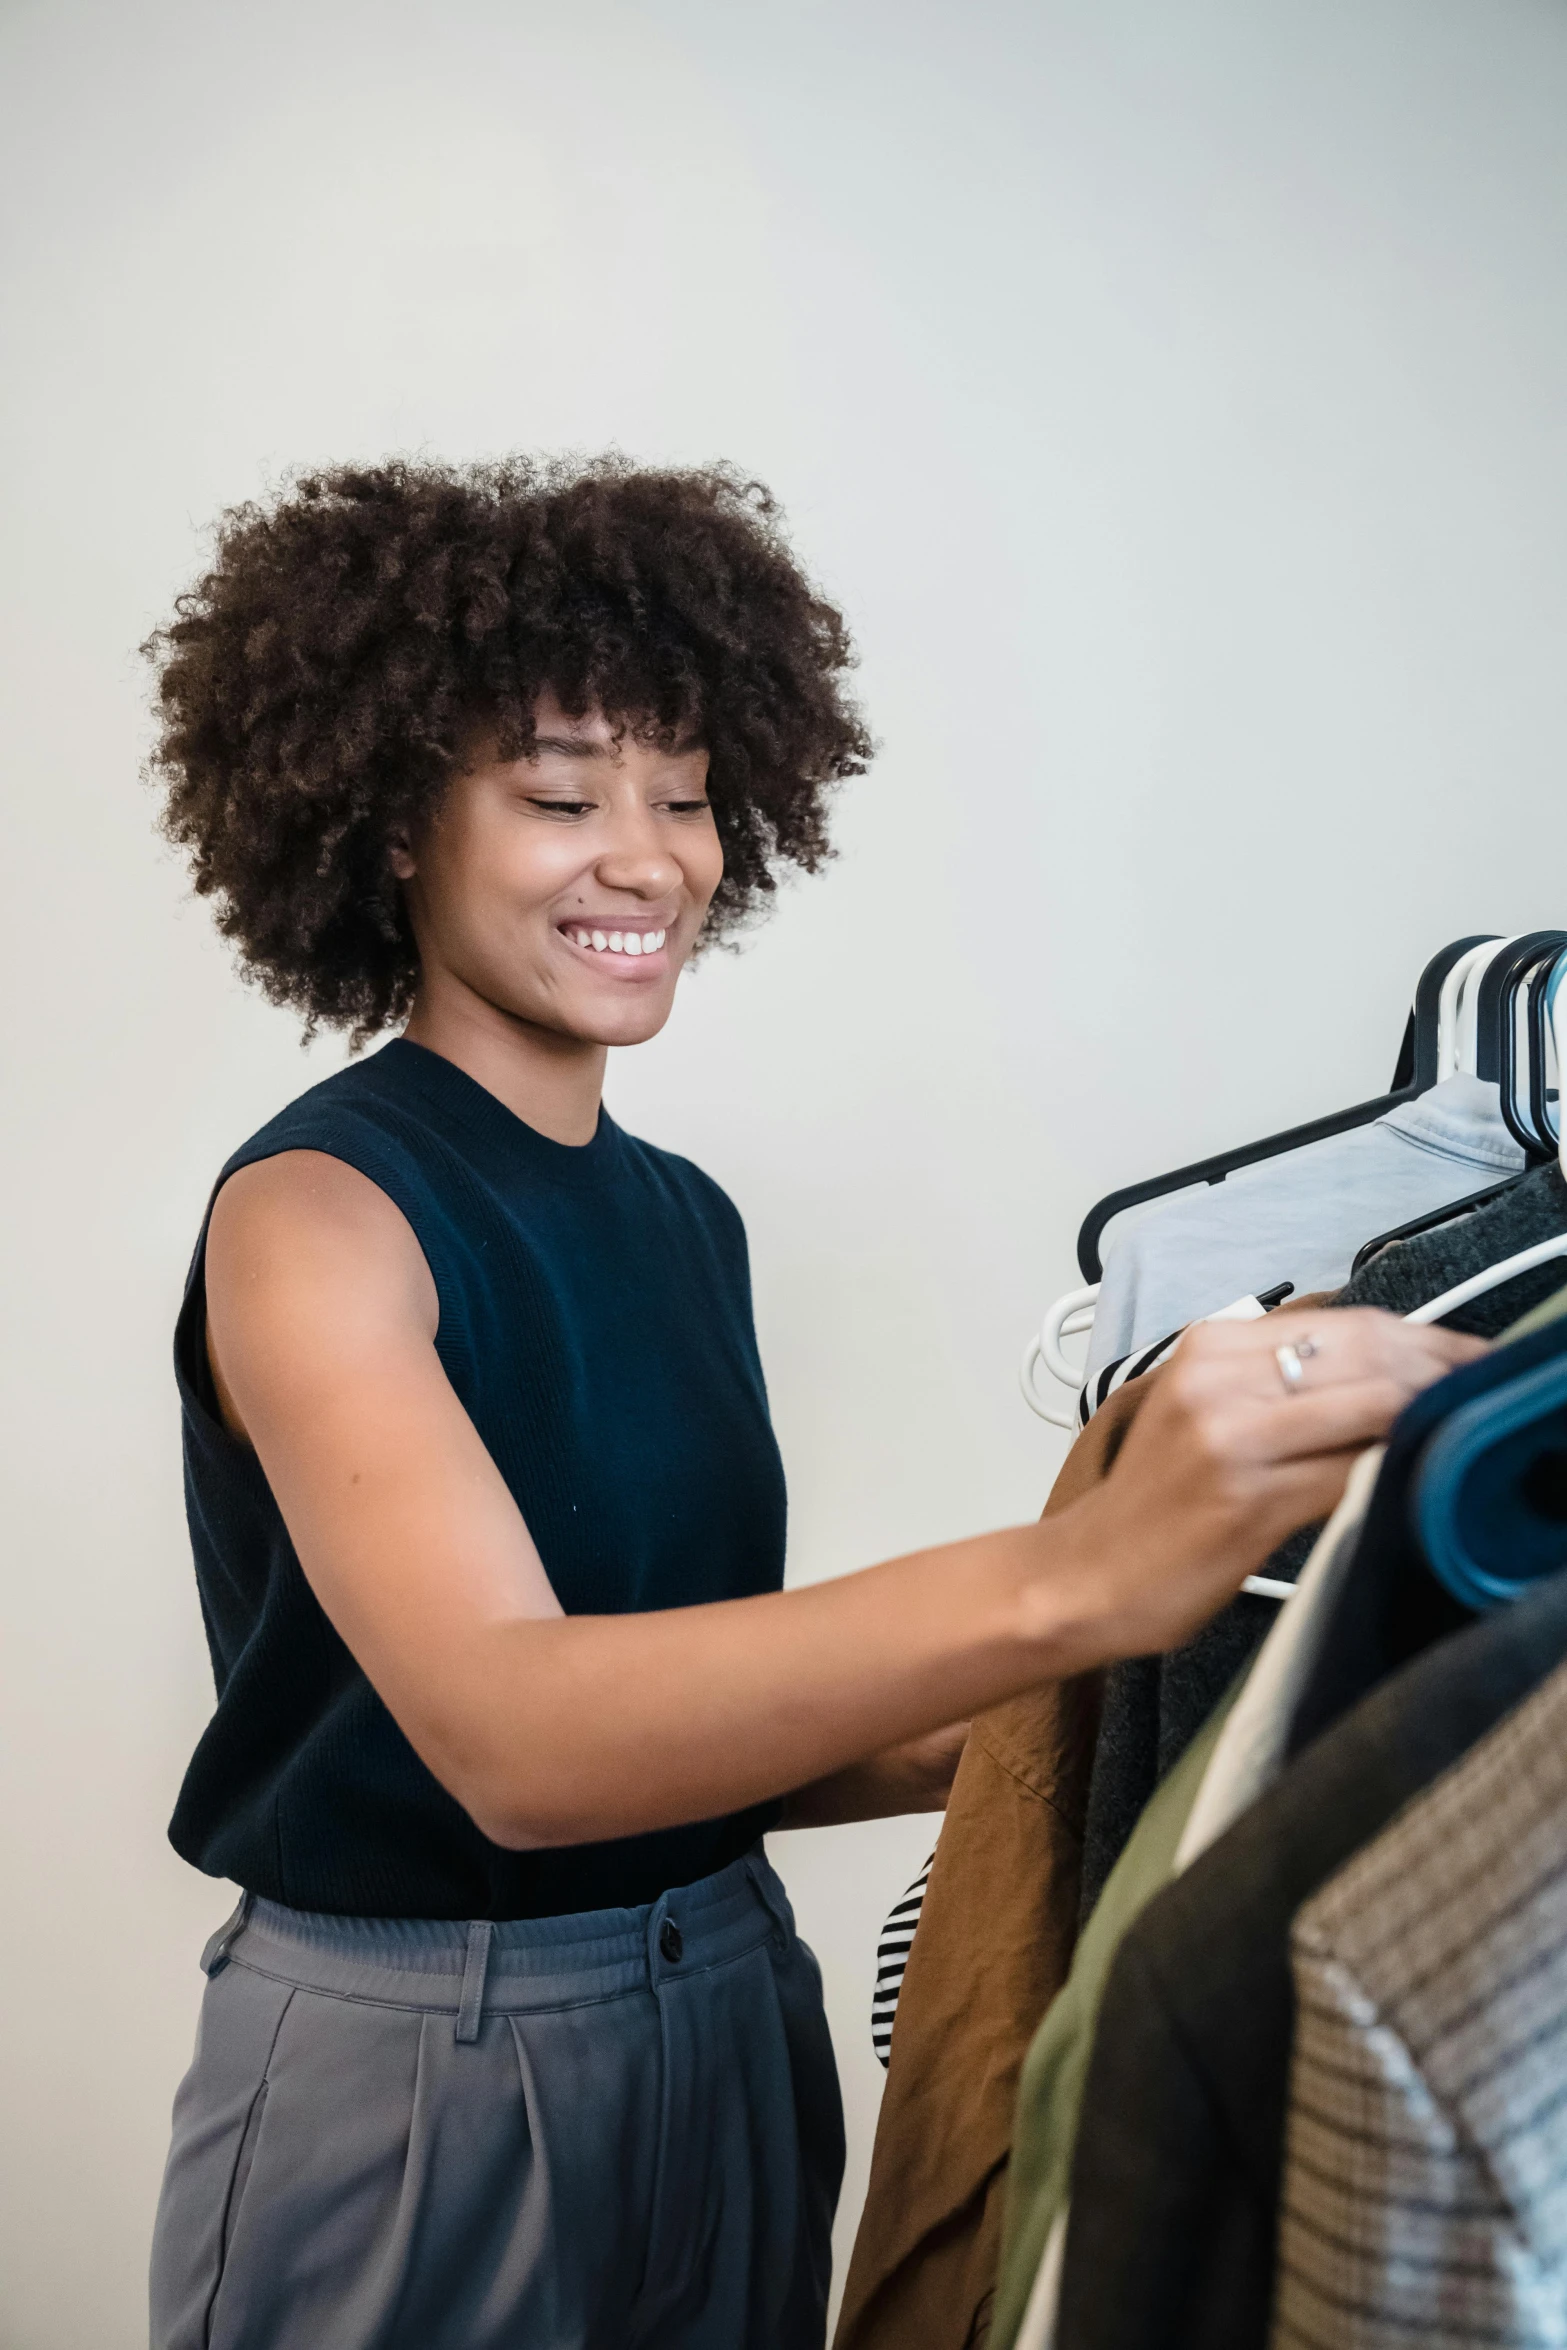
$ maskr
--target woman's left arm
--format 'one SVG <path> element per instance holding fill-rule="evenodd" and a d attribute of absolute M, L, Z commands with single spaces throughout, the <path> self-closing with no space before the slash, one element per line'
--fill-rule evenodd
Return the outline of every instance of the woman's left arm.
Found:
<path fill-rule="evenodd" d="M 966 1720 L 908 1741 L 797 1789 L 784 1799 L 779 1829 L 817 1827 L 906 1814 L 944 1812 L 951 1784 L 971 1727 Z"/>

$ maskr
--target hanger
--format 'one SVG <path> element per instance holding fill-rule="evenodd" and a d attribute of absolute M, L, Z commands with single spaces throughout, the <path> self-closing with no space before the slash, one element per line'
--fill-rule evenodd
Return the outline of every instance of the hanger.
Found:
<path fill-rule="evenodd" d="M 1546 1148 L 1556 1147 L 1559 1139 L 1560 1070 L 1551 1023 L 1551 1008 L 1558 988 L 1567 976 L 1567 957 L 1559 957 L 1539 966 L 1529 983 L 1527 1017 L 1529 1048 L 1529 1119 Z M 1557 1080 L 1554 1087 L 1547 1082 L 1553 1074 Z"/>
<path fill-rule="evenodd" d="M 1567 1255 L 1567 1233 L 1562 1233 L 1525 1249 L 1455 1286 L 1443 1295 L 1413 1310 L 1405 1319 L 1428 1324 L 1503 1285 L 1507 1281 L 1539 1265 Z M 1557 964 L 1549 997 L 1549 1014 L 1558 1064 L 1567 1041 L 1567 989 L 1561 985 L 1562 964 Z M 1556 1150 L 1557 1162 L 1567 1180 L 1567 1130 L 1563 1131 Z"/>
<path fill-rule="evenodd" d="M 1048 1312 L 1040 1331 L 1027 1342 L 1020 1368 L 1020 1385 L 1025 1400 L 1038 1417 L 1075 1433 L 1088 1423 L 1084 1408 L 1086 1389 L 1081 1368 L 1061 1352 L 1062 1337 L 1081 1335 L 1091 1328 L 1098 1284 L 1065 1294 Z M 1223 1309 L 1197 1318 L 1206 1321 L 1251 1320 L 1276 1309 L 1293 1291 L 1294 1284 L 1286 1280 L 1265 1291 L 1244 1296 Z M 1107 1400 L 1106 1380 L 1136 1360 L 1140 1376 L 1183 1334 L 1177 1330 L 1135 1349 L 1119 1362 L 1105 1366 L 1098 1377 L 1098 1404 Z M 1070 1408 L 1058 1407 L 1040 1396 L 1034 1373 L 1041 1362 L 1074 1397 Z"/>
<path fill-rule="evenodd" d="M 1438 1208 L 1376 1236 L 1361 1247 L 1352 1262 L 1351 1279 L 1385 1249 L 1404 1239 L 1412 1238 L 1458 1219 L 1510 1191 L 1523 1177 L 1518 1173 L 1445 1206 Z"/>
<path fill-rule="evenodd" d="M 1513 942 L 1505 938 L 1494 936 L 1476 941 L 1450 970 L 1443 986 L 1441 1010 L 1447 1052 L 1439 1056 L 1439 1083 L 1458 1073 L 1475 1074 L 1477 988 L 1492 960 Z"/>
<path fill-rule="evenodd" d="M 1099 1285 L 1096 1281 L 1079 1290 L 1068 1292 L 1049 1309 L 1040 1330 L 1032 1335 L 1024 1351 L 1019 1376 L 1022 1394 L 1031 1411 L 1049 1424 L 1075 1432 L 1080 1424 L 1076 1399 L 1083 1385 L 1082 1370 L 1061 1352 L 1061 1338 L 1085 1333 L 1091 1329 Z M 1041 1397 L 1034 1376 L 1040 1362 L 1074 1397 L 1070 1406 L 1054 1405 Z"/>
<path fill-rule="evenodd" d="M 1508 1281 L 1543 1264 L 1567 1255 L 1567 1233 L 1561 1233 L 1526 1248 L 1458 1284 L 1442 1295 L 1412 1310 L 1404 1319 L 1417 1324 L 1434 1323 L 1462 1306 L 1502 1286 Z"/>
<path fill-rule="evenodd" d="M 1460 999 L 1465 981 L 1485 949 L 1499 942 L 1493 934 L 1467 940 L 1446 973 L 1439 992 L 1438 1017 L 1439 1040 L 1436 1082 L 1444 1082 L 1459 1070 L 1458 1048 Z"/>
<path fill-rule="evenodd" d="M 1567 947 L 1567 933 L 1555 929 L 1524 934 L 1491 956 L 1476 987 L 1475 1072 L 1480 1078 L 1497 1082 L 1503 1120 L 1530 1160 L 1550 1156 L 1555 1141 L 1535 1122 L 1532 1109 L 1534 1062 L 1543 1055 L 1544 1037 L 1532 1021 L 1526 1026 L 1524 1072 L 1519 1073 L 1518 998 L 1539 970 L 1551 971 Z"/>
<path fill-rule="evenodd" d="M 1556 1140 L 1544 1122 L 1546 1060 L 1543 990 L 1567 941 L 1567 933 L 1541 932 L 1491 942 L 1466 954 L 1442 988 L 1451 1032 L 1438 1054 L 1454 1075 L 1468 1058 L 1473 1074 L 1496 1081 L 1504 1122 L 1525 1152 L 1527 1166 L 1549 1156 Z M 1356 1252 L 1351 1277 L 1389 1246 L 1455 1220 L 1501 1196 L 1522 1178 L 1520 1173 L 1371 1238 Z M 1526 1018 L 1526 1072 L 1520 1075 L 1517 1051 L 1518 995 L 1527 980 L 1530 989 Z M 1528 1108 L 1521 1099 L 1521 1083 L 1527 1083 Z"/>
<path fill-rule="evenodd" d="M 1231 1173 L 1369 1123 L 1437 1083 L 1442 1028 L 1444 983 L 1461 959 L 1494 942 L 1471 936 L 1444 948 L 1422 972 L 1395 1072 L 1394 1085 L 1387 1093 L 1333 1114 L 1110 1193 L 1091 1210 L 1078 1235 L 1077 1256 L 1086 1283 L 1096 1284 L 1104 1273 L 1099 1243 L 1107 1226 L 1125 1210 L 1203 1183 L 1217 1185 Z"/>

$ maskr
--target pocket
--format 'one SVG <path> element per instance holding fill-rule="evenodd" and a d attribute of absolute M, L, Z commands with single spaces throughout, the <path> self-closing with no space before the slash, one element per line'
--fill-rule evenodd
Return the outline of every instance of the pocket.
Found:
<path fill-rule="evenodd" d="M 787 2047 L 801 2157 L 808 2204 L 814 2201 L 829 2235 L 845 2164 L 845 2130 L 838 2072 L 823 1996 L 822 1972 L 813 1950 L 796 1935 L 781 1949 L 771 1949 L 773 1979 Z"/>
<path fill-rule="evenodd" d="M 231 1965 L 206 1984 L 194 2061 L 176 2097 L 171 2144 L 155 2226 L 151 2263 L 151 2350 L 209 2350 L 220 2283 L 229 2257 L 242 2198 L 253 2168 L 276 2041 L 293 1996 L 292 1988 Z"/>
<path fill-rule="evenodd" d="M 264 2078 L 253 2100 L 244 2125 L 225 2207 L 221 2233 L 219 2267 L 214 2299 L 221 2286 L 253 2161 L 268 2092 L 268 2081 Z"/>

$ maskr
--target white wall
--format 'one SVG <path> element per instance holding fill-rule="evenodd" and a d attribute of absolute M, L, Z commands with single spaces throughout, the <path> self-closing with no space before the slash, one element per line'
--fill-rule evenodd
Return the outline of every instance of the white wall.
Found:
<path fill-rule="evenodd" d="M 1535 0 L 702 0 L 296 0 L 11 4 L 0 6 L 3 889 L 6 1304 L 0 1992 L 0 2343 L 8 2350 L 126 2350 L 139 2339 L 144 2252 L 172 2089 L 189 2050 L 199 1944 L 227 1897 L 174 1861 L 162 1828 L 210 1693 L 182 1518 L 168 1329 L 207 1182 L 228 1149 L 334 1056 L 302 1062 L 288 1022 L 239 988 L 151 829 L 138 642 L 195 567 L 201 525 L 302 458 L 616 444 L 650 459 L 736 458 L 778 488 L 807 557 L 853 614 L 882 759 L 843 802 L 836 870 L 788 896 L 769 932 L 695 977 L 669 1035 L 613 1070 L 616 1113 L 711 1166 L 749 1217 L 763 1346 L 794 1492 L 791 1574 L 803 1580 L 1037 1509 L 1058 1452 L 1016 1397 L 1013 1368 L 1028 1321 L 1074 1274 L 1076 1222 L 1109 1185 L 1371 1091 L 1386 1077 L 1417 966 L 1448 935 L 1567 917 L 1560 777 L 1567 738 L 1567 11 Z M 852 2125 L 844 2244 L 864 2177 L 879 2081 L 865 2033 L 875 1923 L 926 1847 L 926 1822 L 783 1840 L 781 1857 L 825 1964 Z"/>

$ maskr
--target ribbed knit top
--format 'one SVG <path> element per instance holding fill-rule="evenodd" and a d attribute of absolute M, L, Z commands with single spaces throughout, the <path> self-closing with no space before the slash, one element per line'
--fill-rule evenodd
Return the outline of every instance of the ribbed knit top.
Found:
<path fill-rule="evenodd" d="M 603 1112 L 593 1142 L 576 1149 L 541 1136 L 448 1060 L 400 1039 L 301 1096 L 227 1161 L 213 1194 L 239 1168 L 290 1149 L 316 1149 L 350 1164 L 384 1191 L 407 1219 L 430 1267 L 439 1304 L 437 1356 L 521 1511 L 561 1604 L 569 1614 L 661 1609 L 776 1590 L 783 1578 L 786 1494 L 753 1331 L 745 1231 L 728 1197 L 690 1162 L 629 1137 Z M 297 1909 L 363 1916 L 514 1919 L 639 1904 L 728 1864 L 772 1821 L 771 1807 L 642 1836 L 524 1854 L 493 1845 L 420 1761 L 315 1600 L 255 1453 L 227 1432 L 218 1414 L 205 1348 L 204 1262 L 209 1206 L 190 1272 L 174 1350 L 183 1412 L 187 1512 L 218 1703 L 188 1770 L 169 1832 L 176 1849 L 197 1867 Z"/>

